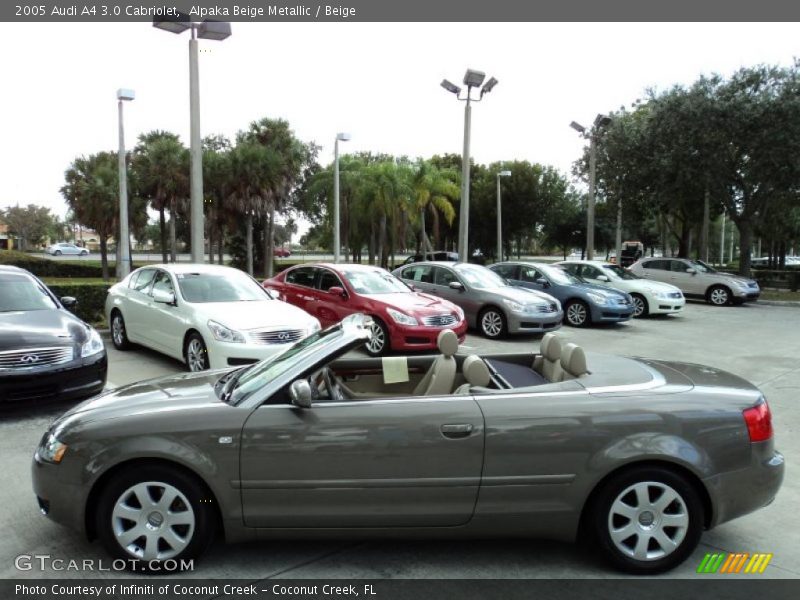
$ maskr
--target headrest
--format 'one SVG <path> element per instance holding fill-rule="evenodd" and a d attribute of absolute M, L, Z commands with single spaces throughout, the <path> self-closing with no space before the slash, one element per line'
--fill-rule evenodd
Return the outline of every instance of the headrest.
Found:
<path fill-rule="evenodd" d="M 453 356 L 458 351 L 458 339 L 455 333 L 452 330 L 446 329 L 440 332 L 437 339 L 437 345 L 439 350 L 444 356 L 449 357 Z"/>
<path fill-rule="evenodd" d="M 541 345 L 541 353 L 545 359 L 555 362 L 561 359 L 562 353 L 562 349 L 561 338 L 556 335 L 548 334 L 543 339 Z M 548 338 L 548 335 L 552 336 Z"/>
<path fill-rule="evenodd" d="M 564 346 L 561 358 L 561 365 L 564 370 L 576 377 L 580 377 L 588 372 L 584 349 L 573 343 L 569 343 Z"/>
<path fill-rule="evenodd" d="M 472 386 L 486 387 L 490 384 L 491 378 L 488 367 L 480 357 L 476 355 L 469 355 L 464 360 L 462 368 L 464 376 L 468 383 Z"/>

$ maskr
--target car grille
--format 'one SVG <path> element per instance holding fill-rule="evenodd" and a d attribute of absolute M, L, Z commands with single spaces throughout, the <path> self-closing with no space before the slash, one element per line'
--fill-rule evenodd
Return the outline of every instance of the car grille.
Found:
<path fill-rule="evenodd" d="M 551 304 L 537 306 L 537 312 L 542 313 L 553 313 L 557 312 L 557 305 L 553 303 L 549 303 Z"/>
<path fill-rule="evenodd" d="M 261 331 L 253 331 L 249 332 L 250 339 L 255 343 L 260 344 L 282 344 L 296 342 L 305 336 L 305 331 L 300 329 L 295 330 Z"/>
<path fill-rule="evenodd" d="M 452 314 L 444 314 L 442 315 L 437 315 L 425 317 L 422 319 L 424 326 L 435 327 L 443 327 L 455 324 L 457 321 L 457 317 Z"/>
<path fill-rule="evenodd" d="M 749 282 L 748 285 L 749 287 L 754 289 L 759 287 L 757 282 Z"/>
<path fill-rule="evenodd" d="M 56 365 L 68 362 L 72 360 L 74 356 L 74 352 L 72 347 L 53 347 L 49 348 L 33 348 L 18 350 L 0 352 L 0 369 L 7 370 L 29 369 L 39 367 Z"/>

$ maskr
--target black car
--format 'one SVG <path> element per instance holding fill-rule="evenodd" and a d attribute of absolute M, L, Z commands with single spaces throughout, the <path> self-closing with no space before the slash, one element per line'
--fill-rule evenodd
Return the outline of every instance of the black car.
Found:
<path fill-rule="evenodd" d="M 420 254 L 413 255 L 408 257 L 403 264 L 410 264 L 416 262 L 430 261 L 449 262 L 459 262 L 458 253 L 446 251 L 436 251 L 432 252 L 429 252 L 424 255 Z"/>
<path fill-rule="evenodd" d="M 0 266 L 0 403 L 45 400 L 67 400 L 88 397 L 101 391 L 105 387 L 107 371 L 107 358 L 103 342 L 97 331 L 66 309 L 76 305 L 76 299 L 69 297 L 59 299 L 34 275 L 18 267 Z"/>

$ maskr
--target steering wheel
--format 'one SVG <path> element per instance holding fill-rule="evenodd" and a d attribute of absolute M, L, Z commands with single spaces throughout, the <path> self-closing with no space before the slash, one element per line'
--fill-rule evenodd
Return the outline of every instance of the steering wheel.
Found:
<path fill-rule="evenodd" d="M 336 379 L 331 370 L 326 366 L 314 373 L 309 378 L 309 383 L 312 395 L 312 400 L 316 401 L 323 398 L 322 386 L 324 385 L 327 392 L 328 400 L 336 402 L 343 401 L 347 399 L 340 387 L 336 382 Z"/>
<path fill-rule="evenodd" d="M 329 395 L 332 401 L 337 402 L 345 401 L 346 398 L 340 386 L 337 384 L 336 379 L 329 367 L 324 368 L 323 376 L 329 392 Z"/>

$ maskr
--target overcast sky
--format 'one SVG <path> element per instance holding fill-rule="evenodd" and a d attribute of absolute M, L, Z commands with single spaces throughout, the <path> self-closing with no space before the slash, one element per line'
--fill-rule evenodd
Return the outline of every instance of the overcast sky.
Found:
<path fill-rule="evenodd" d="M 629 105 L 650 87 L 665 89 L 676 83 L 690 84 L 701 74 L 729 74 L 740 67 L 763 63 L 790 65 L 796 52 L 799 24 L 511 24 L 233 23 L 233 36 L 222 42 L 200 40 L 201 134 L 221 133 L 231 137 L 256 118 L 287 118 L 299 138 L 322 145 L 321 162 L 331 161 L 335 132 L 350 131 L 353 140 L 342 146 L 343 152 L 368 151 L 415 156 L 462 152 L 463 105 L 438 85 L 443 77 L 460 84 L 466 66 L 499 78 L 498 87 L 473 109 L 472 155 L 477 162 L 520 159 L 549 164 L 568 174 L 584 143 L 568 125 L 572 119 L 589 126 L 596 114 Z M 65 170 L 76 156 L 117 148 L 116 88 L 134 88 L 137 99 L 125 106 L 126 146 L 132 149 L 139 134 L 156 129 L 173 130 L 188 145 L 189 119 L 188 70 L 188 34 L 175 35 L 153 28 L 149 23 L 105 24 L 1 24 L 0 29 L 0 135 L 0 205 L 38 203 L 61 215 L 67 211 L 59 192 Z"/>

